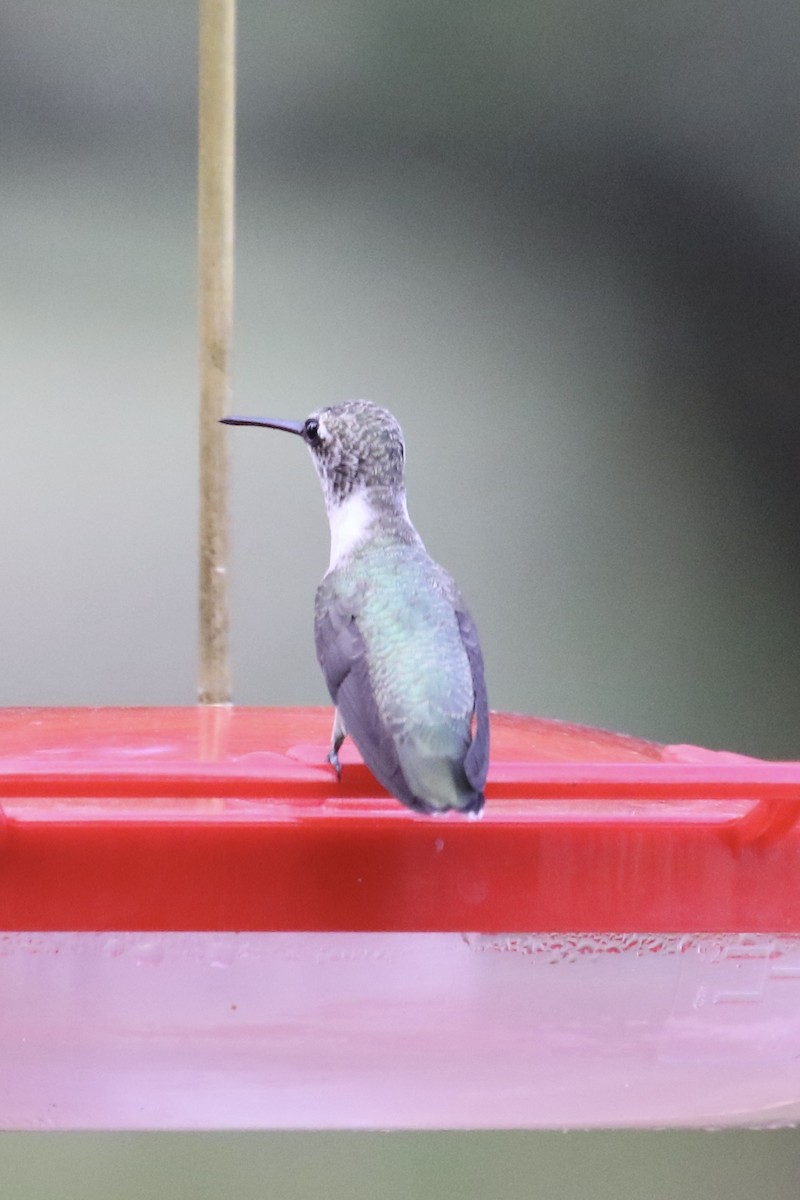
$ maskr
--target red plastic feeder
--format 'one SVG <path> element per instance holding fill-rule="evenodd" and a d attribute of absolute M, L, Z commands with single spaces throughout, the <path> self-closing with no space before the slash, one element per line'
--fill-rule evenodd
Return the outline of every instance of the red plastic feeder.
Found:
<path fill-rule="evenodd" d="M 116 709 L 5 709 L 0 716 L 0 929 L 0 980 L 4 981 L 0 1044 L 5 1077 L 0 1123 L 6 1128 L 182 1128 L 545 1127 L 786 1123 L 800 1116 L 800 764 L 766 762 L 689 747 L 674 747 L 535 718 L 496 714 L 484 819 L 417 817 L 382 792 L 351 749 L 339 784 L 326 761 L 331 711 L 216 708 Z"/>

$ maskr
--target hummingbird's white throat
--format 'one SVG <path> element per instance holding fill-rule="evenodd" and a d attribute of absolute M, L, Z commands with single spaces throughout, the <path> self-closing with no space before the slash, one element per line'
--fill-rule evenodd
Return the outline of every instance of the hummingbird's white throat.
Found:
<path fill-rule="evenodd" d="M 380 507 L 371 502 L 369 490 L 361 488 L 354 491 L 339 503 L 327 502 L 331 541 L 330 561 L 328 571 L 333 570 L 374 534 L 376 524 L 380 522 Z M 413 536 L 417 536 L 410 523 L 405 496 L 402 492 L 399 497 L 399 515 L 411 528 Z"/>
<path fill-rule="evenodd" d="M 328 504 L 331 545 L 329 571 L 333 569 L 367 539 L 377 515 L 369 500 L 365 490 L 361 489 L 352 492 L 338 504 Z"/>

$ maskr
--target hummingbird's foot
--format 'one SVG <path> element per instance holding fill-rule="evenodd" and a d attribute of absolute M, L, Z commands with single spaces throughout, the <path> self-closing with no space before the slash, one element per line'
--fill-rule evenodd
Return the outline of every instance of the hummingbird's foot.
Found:
<path fill-rule="evenodd" d="M 338 709 L 336 708 L 334 718 L 331 740 L 331 747 L 326 759 L 334 769 L 336 773 L 337 781 L 341 782 L 341 764 L 338 756 L 338 752 L 346 736 L 345 726 Z"/>
<path fill-rule="evenodd" d="M 341 765 L 338 754 L 338 746 L 332 746 L 331 749 L 326 757 L 326 761 L 334 768 L 337 778 L 337 782 L 341 782 Z"/>

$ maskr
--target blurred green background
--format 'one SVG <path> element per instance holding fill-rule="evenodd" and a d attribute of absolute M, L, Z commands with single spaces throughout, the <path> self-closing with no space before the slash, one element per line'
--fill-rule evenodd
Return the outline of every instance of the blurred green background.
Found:
<path fill-rule="evenodd" d="M 796 134 L 800 105 L 800 14 L 791 0 L 726 0 L 710 7 L 677 0 L 557 0 L 386 4 L 383 0 L 241 0 L 235 409 L 298 418 L 321 404 L 364 395 L 393 409 L 408 439 L 410 511 L 430 549 L 459 579 L 482 629 L 492 705 L 767 756 L 797 757 L 800 708 L 799 338 L 800 230 Z M 192 703 L 196 660 L 196 404 L 195 122 L 196 4 L 39 0 L 0 13 L 3 465 L 2 705 Z M 0 1144 L 5 1196 L 183 1195 L 466 1195 L 795 1197 L 799 1141 L 792 1133 L 393 1136 L 7 1137 Z M 306 453 L 256 430 L 233 432 L 235 699 L 242 704 L 326 703 L 310 636 L 313 591 L 328 562 L 323 500 Z"/>

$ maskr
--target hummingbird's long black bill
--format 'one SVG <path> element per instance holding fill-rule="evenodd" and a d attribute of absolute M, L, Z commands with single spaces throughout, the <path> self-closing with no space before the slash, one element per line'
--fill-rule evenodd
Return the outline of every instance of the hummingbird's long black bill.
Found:
<path fill-rule="evenodd" d="M 234 426 L 257 426 L 280 430 L 302 436 L 304 431 L 304 422 L 263 418 L 239 416 L 232 416 L 219 419 L 221 423 Z"/>

